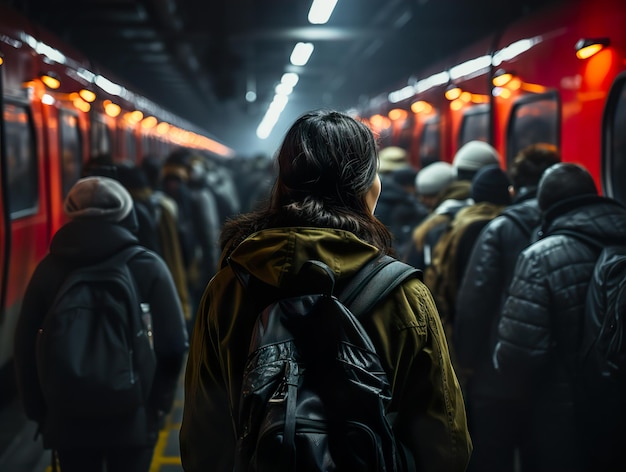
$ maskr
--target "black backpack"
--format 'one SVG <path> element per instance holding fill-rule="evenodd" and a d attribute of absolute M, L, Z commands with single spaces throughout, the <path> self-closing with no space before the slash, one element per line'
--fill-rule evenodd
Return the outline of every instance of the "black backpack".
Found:
<path fill-rule="evenodd" d="M 139 246 L 130 246 L 112 257 L 94 265 L 82 266 L 72 271 L 63 282 L 44 320 L 37 339 L 36 356 L 39 380 L 48 409 L 61 413 L 69 417 L 92 418 L 110 418 L 114 416 L 130 414 L 144 403 L 150 391 L 156 367 L 156 358 L 152 348 L 151 320 L 140 300 L 136 284 L 127 264 L 130 259 L 147 250 Z"/>
<path fill-rule="evenodd" d="M 234 471 L 388 471 L 413 470 L 412 458 L 395 439 L 387 411 L 391 396 L 390 386 L 372 342 L 357 319 L 359 315 L 367 313 L 379 301 L 383 299 L 401 282 L 421 272 L 386 255 L 369 262 L 350 282 L 338 299 L 333 295 L 335 281 L 333 271 L 321 261 L 308 261 L 297 276 L 298 285 L 303 288 L 290 298 L 281 298 L 267 306 L 259 315 L 252 337 L 243 380 L 239 411 L 234 419 L 238 434 Z M 258 282 L 231 261 L 231 266 L 245 288 Z"/>
<path fill-rule="evenodd" d="M 626 386 L 626 309 L 626 245 L 607 245 L 593 238 L 571 230 L 561 230 L 554 234 L 564 234 L 578 239 L 599 252 L 587 290 L 580 352 L 581 370 L 584 382 L 592 389 L 597 390 L 603 383 L 622 384 Z"/>
<path fill-rule="evenodd" d="M 626 379 L 626 311 L 626 246 L 609 246 L 602 249 L 594 268 L 593 275 L 588 287 L 583 332 L 582 352 L 584 369 L 607 381 L 616 381 Z"/>

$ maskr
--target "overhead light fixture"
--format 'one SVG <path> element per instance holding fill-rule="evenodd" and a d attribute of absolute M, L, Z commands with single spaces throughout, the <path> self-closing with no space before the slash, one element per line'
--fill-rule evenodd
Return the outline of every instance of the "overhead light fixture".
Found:
<path fill-rule="evenodd" d="M 309 11 L 308 16 L 308 21 L 313 24 L 323 24 L 327 23 L 337 3 L 337 0 L 314 0 Z"/>
<path fill-rule="evenodd" d="M 143 129 L 151 129 L 157 126 L 158 121 L 156 117 L 152 116 L 148 116 L 141 121 L 141 125 Z"/>
<path fill-rule="evenodd" d="M 0 51 L 0 65 L 2 65 L 4 61 L 2 53 Z"/>
<path fill-rule="evenodd" d="M 78 96 L 72 102 L 75 107 L 76 108 L 86 113 L 90 111 L 90 104 L 85 101 L 79 96 Z"/>
<path fill-rule="evenodd" d="M 290 61 L 293 65 L 297 66 L 301 66 L 305 65 L 308 61 L 314 49 L 314 44 L 306 42 L 298 42 L 295 46 L 292 52 L 290 57 Z"/>
<path fill-rule="evenodd" d="M 446 100 L 447 98 L 450 102 L 459 98 L 462 92 L 461 88 L 453 84 L 450 84 L 446 90 L 445 94 Z"/>
<path fill-rule="evenodd" d="M 275 87 L 275 94 L 278 95 L 284 95 L 286 96 L 291 94 L 293 90 L 293 87 L 289 85 L 282 82 Z"/>
<path fill-rule="evenodd" d="M 292 87 L 293 88 L 298 83 L 299 79 L 299 75 L 293 72 L 288 72 L 283 74 L 281 78 L 281 83 L 285 84 Z"/>
<path fill-rule="evenodd" d="M 103 103 L 103 106 L 106 114 L 111 117 L 117 117 L 121 112 L 121 107 L 118 105 L 114 103 L 109 100 L 105 100 Z"/>
<path fill-rule="evenodd" d="M 405 120 L 407 118 L 408 114 L 406 110 L 398 108 L 397 108 L 390 110 L 388 113 L 388 117 L 393 121 Z"/>
<path fill-rule="evenodd" d="M 509 83 L 513 79 L 515 75 L 513 72 L 510 72 L 503 69 L 498 69 L 494 74 L 492 80 L 492 84 L 497 87 L 502 87 Z"/>
<path fill-rule="evenodd" d="M 61 83 L 59 76 L 53 72 L 49 71 L 40 73 L 39 77 L 42 82 L 50 89 L 56 90 L 60 87 Z"/>
<path fill-rule="evenodd" d="M 86 89 L 81 89 L 78 93 L 82 99 L 86 102 L 91 103 L 96 100 L 96 95 L 93 91 Z"/>
<path fill-rule="evenodd" d="M 161 122 L 157 125 L 156 129 L 157 133 L 161 135 L 162 135 L 166 134 L 169 130 L 170 129 L 170 125 L 166 122 Z"/>
<path fill-rule="evenodd" d="M 427 102 L 422 100 L 418 100 L 418 101 L 412 103 L 411 106 L 411 110 L 416 114 L 423 113 L 428 114 L 432 112 L 433 108 L 431 104 Z"/>
<path fill-rule="evenodd" d="M 586 59 L 594 55 L 606 47 L 610 44 L 610 39 L 605 37 L 603 38 L 582 38 L 578 40 L 575 46 L 576 52 L 576 56 L 580 59 Z"/>

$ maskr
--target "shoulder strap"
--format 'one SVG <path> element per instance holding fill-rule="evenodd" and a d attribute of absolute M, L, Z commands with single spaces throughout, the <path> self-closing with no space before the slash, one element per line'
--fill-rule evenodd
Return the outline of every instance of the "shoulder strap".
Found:
<path fill-rule="evenodd" d="M 366 264 L 353 278 L 338 297 L 351 311 L 357 318 L 371 310 L 375 304 L 384 298 L 403 281 L 412 276 L 416 276 L 421 279 L 423 275 L 421 271 L 390 256 L 384 255 L 374 259 Z"/>
<path fill-rule="evenodd" d="M 513 221 L 523 232 L 527 237 L 530 237 L 532 233 L 532 229 L 520 216 L 513 212 L 503 211 L 501 215 L 506 217 Z"/>

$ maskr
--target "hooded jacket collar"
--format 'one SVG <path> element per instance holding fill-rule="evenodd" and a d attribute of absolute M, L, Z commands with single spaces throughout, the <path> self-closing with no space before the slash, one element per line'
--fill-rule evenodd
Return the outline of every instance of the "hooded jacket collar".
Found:
<path fill-rule="evenodd" d="M 130 245 L 138 244 L 138 239 L 131 231 L 119 224 L 98 220 L 72 220 L 58 230 L 51 241 L 50 253 L 71 260 L 78 260 L 82 263 L 97 261 L 109 256 Z"/>
<path fill-rule="evenodd" d="M 233 252 L 230 259 L 253 276 L 268 285 L 279 288 L 287 287 L 306 261 L 312 259 L 318 260 L 328 265 L 339 279 L 353 275 L 368 261 L 380 253 L 377 248 L 359 239 L 351 232 L 335 229 L 300 227 L 289 227 L 263 230 L 253 234 L 244 240 Z"/>
<path fill-rule="evenodd" d="M 610 244 L 618 243 L 623 244 L 626 238 L 626 209 L 619 202 L 605 197 L 594 195 L 583 195 L 564 200 L 552 206 L 544 213 L 542 226 L 541 237 L 557 233 L 563 230 L 580 232 L 590 238 Z"/>

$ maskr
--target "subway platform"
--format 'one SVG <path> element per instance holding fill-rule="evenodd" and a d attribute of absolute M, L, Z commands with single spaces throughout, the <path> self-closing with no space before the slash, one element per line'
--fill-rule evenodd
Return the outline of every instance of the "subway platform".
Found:
<path fill-rule="evenodd" d="M 44 450 L 41 439 L 35 440 L 37 425 L 33 422 L 26 419 L 17 400 L 0 411 L 0 468 L 0 472 L 52 472 L 50 450 Z M 171 412 L 166 419 L 164 428 L 160 432 L 156 446 L 150 472 L 182 472 L 178 441 L 178 435 L 182 419 L 183 401 L 184 397 L 183 384 L 184 375 L 181 375 L 173 408 Z"/>

